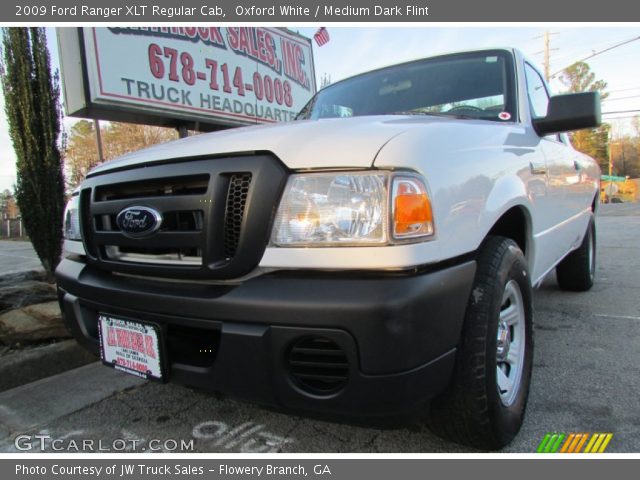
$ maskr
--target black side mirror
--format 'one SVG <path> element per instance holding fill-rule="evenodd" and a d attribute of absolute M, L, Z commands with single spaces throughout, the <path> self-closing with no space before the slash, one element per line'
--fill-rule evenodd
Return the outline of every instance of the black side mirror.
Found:
<path fill-rule="evenodd" d="M 558 133 L 587 128 L 593 128 L 599 126 L 601 122 L 600 97 L 598 92 L 586 92 L 582 93 L 567 94 L 552 96 L 549 102 L 547 116 L 533 120 L 533 125 L 537 133 L 541 136 Z"/>

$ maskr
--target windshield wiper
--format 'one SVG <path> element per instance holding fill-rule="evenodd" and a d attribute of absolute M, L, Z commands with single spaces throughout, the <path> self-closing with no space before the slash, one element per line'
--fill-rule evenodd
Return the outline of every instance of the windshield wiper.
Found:
<path fill-rule="evenodd" d="M 459 114 L 452 114 L 445 112 L 429 112 L 415 111 L 410 110 L 406 111 L 400 111 L 389 113 L 389 115 L 416 115 L 433 116 L 450 118 L 463 119 L 472 119 L 476 120 L 480 118 L 479 117 L 467 115 Z"/>
<path fill-rule="evenodd" d="M 445 114 L 437 112 L 428 112 L 412 110 L 408 110 L 406 111 L 399 111 L 388 113 L 388 115 L 414 115 L 435 116 L 446 116 Z"/>

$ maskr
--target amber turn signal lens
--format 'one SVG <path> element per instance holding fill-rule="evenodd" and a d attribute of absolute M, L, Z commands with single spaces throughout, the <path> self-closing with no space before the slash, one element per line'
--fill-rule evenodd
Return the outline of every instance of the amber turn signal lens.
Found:
<path fill-rule="evenodd" d="M 399 238 L 408 238 L 433 235 L 433 215 L 430 201 L 423 183 L 415 178 L 396 178 L 394 186 L 394 237 Z"/>
<path fill-rule="evenodd" d="M 396 198 L 395 213 L 395 230 L 397 234 L 408 234 L 415 233 L 426 222 L 432 223 L 432 213 L 430 203 L 425 193 L 416 195 L 401 195 Z"/>

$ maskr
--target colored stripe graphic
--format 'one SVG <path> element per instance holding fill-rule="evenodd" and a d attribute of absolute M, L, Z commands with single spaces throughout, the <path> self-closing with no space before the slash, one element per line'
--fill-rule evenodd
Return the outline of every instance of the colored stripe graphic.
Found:
<path fill-rule="evenodd" d="M 613 433 L 568 433 L 570 434 L 552 432 L 545 434 L 536 451 L 538 453 L 603 453 L 609 444 L 613 436 Z M 582 450 L 586 443 L 585 451 Z"/>
<path fill-rule="evenodd" d="M 605 439 L 602 444 L 598 453 L 604 453 L 604 452 L 606 449 L 613 436 L 613 434 L 611 433 L 607 433 Z"/>
<path fill-rule="evenodd" d="M 537 453 L 556 453 L 562 442 L 565 437 L 565 433 L 547 433 L 540 444 L 537 449 Z"/>
<path fill-rule="evenodd" d="M 568 437 L 560 452 L 558 453 L 575 453 L 579 452 L 582 447 L 587 439 L 589 434 L 583 433 L 571 433 Z"/>
<path fill-rule="evenodd" d="M 560 452 L 561 453 L 568 453 L 568 450 L 569 452 L 571 446 L 577 442 L 576 438 L 578 434 L 571 433 L 567 438 Z"/>
<path fill-rule="evenodd" d="M 588 438 L 589 435 L 586 433 L 582 433 L 581 436 L 580 440 L 577 444 L 573 451 L 570 453 L 579 453 L 583 447 Z"/>
<path fill-rule="evenodd" d="M 538 453 L 544 453 L 546 446 L 551 436 L 550 432 L 549 434 L 548 432 L 543 438 L 536 451 Z"/>

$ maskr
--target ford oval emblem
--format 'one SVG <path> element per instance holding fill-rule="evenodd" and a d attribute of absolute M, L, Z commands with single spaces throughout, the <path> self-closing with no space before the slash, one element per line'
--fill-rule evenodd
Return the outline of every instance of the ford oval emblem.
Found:
<path fill-rule="evenodd" d="M 160 213 L 152 208 L 141 206 L 132 206 L 124 209 L 117 215 L 116 220 L 117 225 L 125 236 L 133 238 L 139 238 L 149 236 L 158 230 L 162 223 L 162 217 Z"/>

